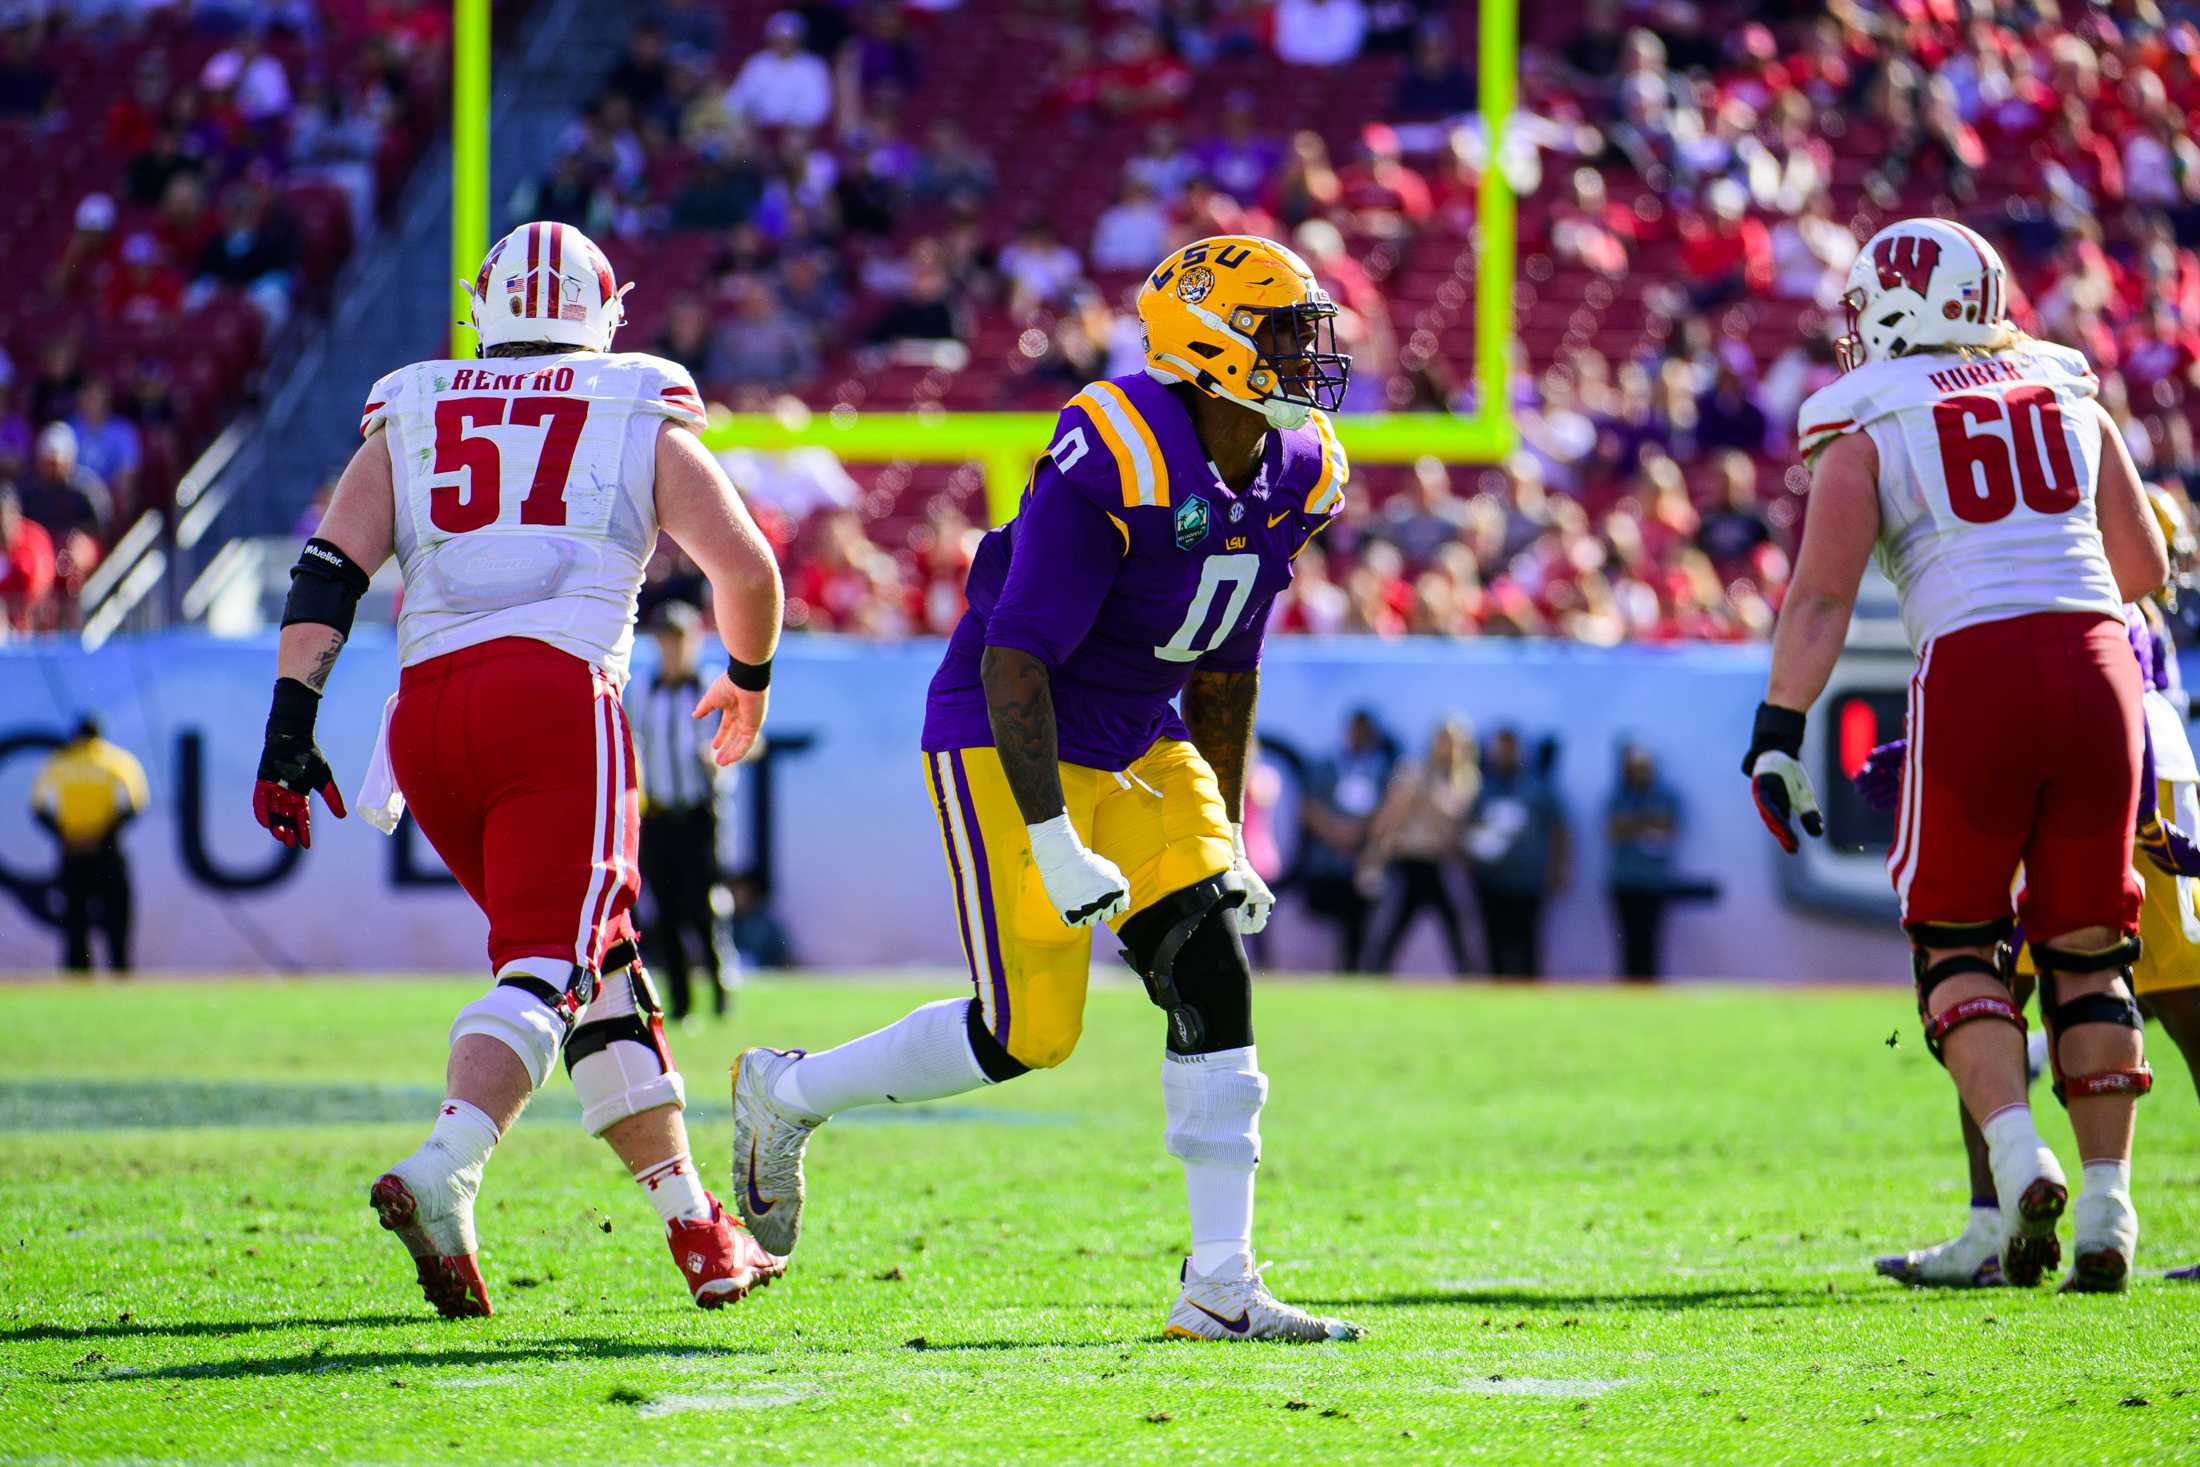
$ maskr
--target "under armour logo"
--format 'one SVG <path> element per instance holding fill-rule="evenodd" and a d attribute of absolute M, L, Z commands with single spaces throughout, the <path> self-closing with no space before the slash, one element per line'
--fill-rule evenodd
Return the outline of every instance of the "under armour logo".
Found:
<path fill-rule="evenodd" d="M 1888 291 L 1901 284 L 1921 295 L 1925 294 L 1932 274 L 1939 261 L 1941 249 L 1938 241 L 1924 236 L 1900 236 L 1882 241 L 1873 252 L 1881 288 Z"/>
<path fill-rule="evenodd" d="M 442 1114 L 446 1116 L 454 1116 L 458 1113 L 455 1105 L 447 1105 L 442 1109 Z"/>

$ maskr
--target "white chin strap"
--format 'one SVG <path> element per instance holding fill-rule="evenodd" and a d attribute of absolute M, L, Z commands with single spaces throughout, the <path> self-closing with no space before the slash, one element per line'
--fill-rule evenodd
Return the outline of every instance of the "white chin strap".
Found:
<path fill-rule="evenodd" d="M 1310 419 L 1312 408 L 1309 404 L 1273 397 L 1262 399 L 1250 398 L 1225 388 L 1214 376 L 1172 354 L 1161 354 L 1158 360 L 1172 364 L 1179 371 L 1167 372 L 1151 367 L 1146 369 L 1149 376 L 1164 383 L 1181 380 L 1219 397 L 1260 414 L 1272 427 L 1287 431 L 1303 427 Z M 1202 376 L 1214 384 L 1210 388 L 1201 382 Z"/>

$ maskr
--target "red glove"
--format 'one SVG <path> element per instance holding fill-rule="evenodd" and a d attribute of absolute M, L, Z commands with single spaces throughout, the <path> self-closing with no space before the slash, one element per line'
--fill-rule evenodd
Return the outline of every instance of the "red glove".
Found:
<path fill-rule="evenodd" d="M 310 792 L 317 790 L 338 819 L 347 814 L 331 768 L 314 741 L 313 726 L 320 695 L 294 679 L 283 678 L 276 683 L 253 799 L 254 818 L 287 848 L 310 848 Z"/>

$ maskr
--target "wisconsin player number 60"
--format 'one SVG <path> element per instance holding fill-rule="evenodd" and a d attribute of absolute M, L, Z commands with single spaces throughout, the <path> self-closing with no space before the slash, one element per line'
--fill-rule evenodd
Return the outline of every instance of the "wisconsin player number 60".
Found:
<path fill-rule="evenodd" d="M 2042 515 L 2065 514 L 2079 502 L 2081 490 L 2065 434 L 2062 413 L 2052 390 L 2041 385 L 2011 388 L 2002 398 L 1983 393 L 1952 396 L 1934 404 L 1933 415 L 1939 438 L 1951 508 L 1957 517 L 1969 523 L 1991 523 L 2013 512 L 2020 493 L 2027 508 Z M 2009 436 L 1973 431 L 1972 424 L 2007 423 Z"/>

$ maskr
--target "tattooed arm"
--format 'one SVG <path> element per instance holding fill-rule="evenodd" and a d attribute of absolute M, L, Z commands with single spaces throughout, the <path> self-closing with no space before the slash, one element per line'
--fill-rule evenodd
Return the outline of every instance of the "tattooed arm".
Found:
<path fill-rule="evenodd" d="M 1193 744 L 1214 770 L 1229 817 L 1234 823 L 1243 821 L 1244 778 L 1252 747 L 1259 682 L 1258 666 L 1240 671 L 1194 669 L 1181 698 L 1181 710 Z"/>
<path fill-rule="evenodd" d="M 358 449 L 342 474 L 315 537 L 336 546 L 370 577 L 390 556 L 394 547 L 394 488 L 385 432 L 379 432 Z M 277 678 L 297 680 L 316 693 L 323 692 L 346 637 L 335 628 L 321 623 L 301 622 L 283 628 L 279 639 Z"/>
<path fill-rule="evenodd" d="M 1034 655 L 1010 647 L 993 646 L 986 649 L 981 660 L 981 673 L 995 745 L 1014 798 L 1027 825 L 1037 825 L 1065 812 L 1059 772 L 1057 731 L 1048 670 Z"/>

